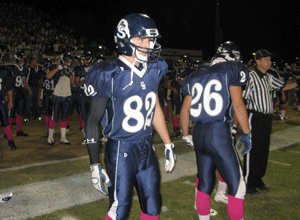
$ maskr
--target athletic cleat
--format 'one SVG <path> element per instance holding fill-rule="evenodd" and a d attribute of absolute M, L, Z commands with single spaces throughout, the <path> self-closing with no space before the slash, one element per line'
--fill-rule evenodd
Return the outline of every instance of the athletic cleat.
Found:
<path fill-rule="evenodd" d="M 65 138 L 61 138 L 60 141 L 61 144 L 70 145 L 71 143 Z"/>
<path fill-rule="evenodd" d="M 54 145 L 54 140 L 55 139 L 48 137 L 47 141 L 49 145 Z"/>
<path fill-rule="evenodd" d="M 215 201 L 217 202 L 221 202 L 227 204 L 228 202 L 228 197 L 226 193 L 222 192 L 217 192 L 214 198 Z"/>
<path fill-rule="evenodd" d="M 7 202 L 12 198 L 13 194 L 14 193 L 9 192 L 11 193 L 8 193 L 0 194 L 0 203 L 4 203 Z"/>
<path fill-rule="evenodd" d="M 215 216 L 219 213 L 217 211 L 211 208 L 210 209 L 210 216 Z"/>
<path fill-rule="evenodd" d="M 25 133 L 21 130 L 17 132 L 17 136 L 24 136 L 25 137 L 29 135 L 30 134 Z"/>
<path fill-rule="evenodd" d="M 85 138 L 81 143 L 82 145 L 86 145 L 87 142 Z"/>
<path fill-rule="evenodd" d="M 16 150 L 16 146 L 13 140 L 9 140 L 8 143 L 10 149 L 12 150 Z"/>
<path fill-rule="evenodd" d="M 219 213 L 217 211 L 211 208 L 210 209 L 210 216 L 215 216 Z M 196 201 L 194 204 L 194 209 L 197 210 Z"/>

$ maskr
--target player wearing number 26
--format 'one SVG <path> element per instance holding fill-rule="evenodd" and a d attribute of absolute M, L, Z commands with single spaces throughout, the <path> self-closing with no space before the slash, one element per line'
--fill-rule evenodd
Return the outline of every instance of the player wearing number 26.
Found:
<path fill-rule="evenodd" d="M 114 36 L 116 45 L 120 55 L 117 59 L 104 61 L 91 66 L 85 78 L 85 93 L 91 97 L 90 109 L 85 126 L 87 145 L 89 151 L 92 176 L 92 181 L 96 189 L 105 194 L 107 184 L 110 203 L 110 207 L 105 219 L 127 219 L 130 211 L 133 187 L 135 187 L 139 198 L 141 210 L 141 219 L 158 219 L 161 206 L 160 183 L 160 170 L 151 135 L 154 126 L 164 143 L 166 159 L 165 170 L 171 172 L 175 164 L 174 146 L 171 142 L 167 129 L 163 113 L 160 107 L 157 95 L 158 85 L 167 73 L 168 67 L 165 61 L 159 56 L 161 47 L 156 41 L 160 36 L 153 20 L 144 14 L 130 14 L 121 19 L 116 28 Z M 103 126 L 104 134 L 108 136 L 105 152 L 105 162 L 106 172 L 99 163 L 99 123 L 105 113 Z"/>
<path fill-rule="evenodd" d="M 215 175 L 216 168 L 228 186 L 228 204 L 227 208 L 230 219 L 243 219 L 243 214 L 244 208 L 243 204 L 246 187 L 238 155 L 233 145 L 230 130 L 230 123 L 232 122 L 231 107 L 233 107 L 234 111 L 245 134 L 243 140 L 245 147 L 251 147 L 250 136 L 250 132 L 246 108 L 242 96 L 242 86 L 246 84 L 249 74 L 248 70 L 240 62 L 240 52 L 236 44 L 232 42 L 225 42 L 219 47 L 215 56 L 212 60 L 211 65 L 207 70 L 198 70 L 187 77 L 183 84 L 183 95 L 185 96 L 180 116 L 183 136 L 188 135 L 188 126 L 190 117 L 195 124 L 193 135 L 193 140 L 198 172 L 197 176 L 199 181 L 196 198 L 196 202 L 199 219 L 209 219 L 210 209 L 210 195 L 214 187 Z"/>

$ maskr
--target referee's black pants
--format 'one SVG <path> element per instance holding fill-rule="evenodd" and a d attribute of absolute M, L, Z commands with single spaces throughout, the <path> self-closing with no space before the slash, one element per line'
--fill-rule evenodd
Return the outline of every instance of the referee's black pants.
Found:
<path fill-rule="evenodd" d="M 272 125 L 272 115 L 259 113 L 260 112 L 251 111 L 249 114 L 249 123 L 251 131 L 252 148 L 249 153 L 244 156 L 244 171 L 245 179 L 247 186 L 247 190 L 255 189 L 256 187 L 264 185 L 262 178 L 265 174 L 267 166 L 270 144 L 270 140 Z"/>

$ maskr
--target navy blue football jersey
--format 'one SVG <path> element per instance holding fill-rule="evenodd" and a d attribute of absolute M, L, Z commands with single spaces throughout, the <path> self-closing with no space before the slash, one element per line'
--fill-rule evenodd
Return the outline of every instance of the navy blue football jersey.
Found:
<path fill-rule="evenodd" d="M 4 97 L 6 94 L 6 92 L 12 90 L 11 72 L 4 66 L 1 66 L 0 69 L 0 106 L 2 102 L 3 104 L 4 98 Z"/>
<path fill-rule="evenodd" d="M 13 92 L 17 94 L 20 93 L 24 93 L 25 84 L 25 80 L 28 74 L 28 68 L 23 66 L 24 67 L 20 68 L 16 65 L 10 65 L 6 67 L 8 67 L 12 73 L 12 80 L 13 88 Z"/>
<path fill-rule="evenodd" d="M 218 121 L 231 122 L 232 118 L 230 112 L 231 101 L 229 89 L 229 86 L 239 86 L 241 87 L 245 85 L 249 76 L 249 71 L 243 64 L 236 62 L 223 62 L 214 65 L 205 70 L 199 70 L 189 75 L 183 83 L 183 96 L 191 95 L 192 99 L 190 111 L 191 120 L 196 123 L 198 122 L 203 123 L 209 123 Z"/>
<path fill-rule="evenodd" d="M 40 70 L 39 73 L 39 78 L 42 78 L 44 83 L 44 92 L 45 94 L 51 96 L 53 92 L 56 85 L 58 81 L 58 76 L 55 74 L 51 79 L 47 79 L 46 77 L 47 73 L 55 68 L 55 66 L 51 66 L 51 67 L 45 70 Z"/>
<path fill-rule="evenodd" d="M 80 66 L 81 67 L 76 67 L 75 70 L 75 77 L 79 77 L 81 82 L 82 81 L 84 82 L 86 76 L 89 69 L 90 68 L 86 67 Z M 84 89 L 84 85 L 83 85 L 79 87 L 79 92 L 83 95 L 85 95 Z"/>
<path fill-rule="evenodd" d="M 115 140 L 131 140 L 138 139 L 149 136 L 152 132 L 152 124 L 156 102 L 156 95 L 159 83 L 164 77 L 168 70 L 167 63 L 161 58 L 156 63 L 151 63 L 141 64 L 142 69 L 139 69 L 128 62 L 124 57 L 120 56 L 119 58 L 98 63 L 91 67 L 85 79 L 85 93 L 94 99 L 97 98 L 109 98 L 110 100 L 106 107 L 107 126 L 105 126 L 104 134 Z"/>

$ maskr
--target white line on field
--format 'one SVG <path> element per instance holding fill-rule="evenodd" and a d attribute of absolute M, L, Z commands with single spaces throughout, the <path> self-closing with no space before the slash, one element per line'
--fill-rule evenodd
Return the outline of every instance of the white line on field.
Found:
<path fill-rule="evenodd" d="M 300 154 L 300 151 L 296 151 L 288 150 L 286 151 L 293 153 Z"/>
<path fill-rule="evenodd" d="M 83 159 L 85 159 L 89 158 L 88 154 L 87 156 L 78 157 L 74 158 L 58 160 L 54 160 L 45 162 L 32 164 L 21 166 L 8 168 L 0 169 L 0 173 L 4 172 L 13 171 L 24 169 L 40 166 L 49 165 L 57 164 L 67 162 L 71 162 Z M 158 143 L 160 144 L 155 144 L 156 147 L 160 147 L 163 146 L 163 143 Z M 181 140 L 177 140 L 179 141 L 173 141 L 173 143 L 175 143 L 184 142 Z"/>
<path fill-rule="evenodd" d="M 15 167 L 10 168 L 0 169 L 0 173 L 2 172 L 13 171 L 29 168 L 40 166 L 47 165 L 59 164 L 60 163 L 76 161 L 78 160 L 85 159 L 89 158 L 89 156 L 81 156 L 83 157 L 78 157 L 74 158 L 59 160 L 55 160 L 39 163 L 38 163 L 27 165 Z"/>
<path fill-rule="evenodd" d="M 286 166 L 291 166 L 291 164 L 283 163 L 271 160 L 267 160 L 270 162 L 281 165 Z"/>

